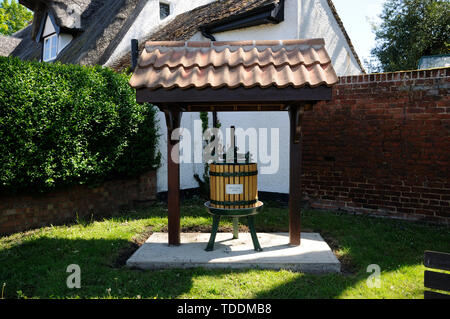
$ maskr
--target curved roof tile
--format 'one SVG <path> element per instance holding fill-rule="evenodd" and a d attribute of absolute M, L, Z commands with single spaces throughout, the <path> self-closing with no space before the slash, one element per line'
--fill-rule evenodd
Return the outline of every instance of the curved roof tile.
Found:
<path fill-rule="evenodd" d="M 259 41 L 227 42 L 171 42 L 147 42 L 144 50 L 138 62 L 138 67 L 135 71 L 130 81 L 130 85 L 135 88 L 164 89 L 180 88 L 185 89 L 193 87 L 199 89 L 208 87 L 217 88 L 225 87 L 232 88 L 242 87 L 249 88 L 257 86 L 264 88 L 275 86 L 280 88 L 291 86 L 298 88 L 305 86 L 316 87 L 322 85 L 330 86 L 338 82 L 338 78 L 334 70 L 329 56 L 324 47 L 324 39 L 312 39 L 310 40 Z"/>

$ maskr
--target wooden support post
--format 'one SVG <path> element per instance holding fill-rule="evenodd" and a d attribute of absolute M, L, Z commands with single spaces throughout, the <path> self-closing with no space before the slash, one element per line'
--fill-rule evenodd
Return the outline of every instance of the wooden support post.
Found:
<path fill-rule="evenodd" d="M 293 105 L 289 108 L 290 124 L 290 164 L 289 197 L 289 223 L 290 245 L 299 246 L 301 242 L 301 201 L 302 197 L 301 184 L 302 148 L 302 119 L 304 111 L 304 105 Z"/>
<path fill-rule="evenodd" d="M 182 112 L 170 110 L 164 110 L 167 126 L 168 139 L 167 142 L 167 152 L 168 174 L 168 227 L 169 245 L 173 245 L 177 246 L 180 245 L 180 183 L 179 158 L 179 140 L 172 140 L 172 132 L 180 127 L 181 122 Z"/>

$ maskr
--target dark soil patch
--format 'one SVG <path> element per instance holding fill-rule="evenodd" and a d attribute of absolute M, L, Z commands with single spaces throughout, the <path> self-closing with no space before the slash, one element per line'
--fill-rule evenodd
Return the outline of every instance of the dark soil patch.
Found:
<path fill-rule="evenodd" d="M 141 233 L 134 237 L 133 238 L 131 242 L 125 247 L 120 250 L 117 258 L 113 261 L 112 266 L 114 268 L 121 268 L 125 266 L 126 265 L 126 261 L 130 258 L 139 247 L 143 245 L 148 238 L 153 234 L 153 227 L 147 227 L 145 231 Z"/>
<path fill-rule="evenodd" d="M 341 248 L 338 241 L 329 234 L 327 232 L 321 231 L 316 231 L 322 234 L 321 235 L 330 247 L 332 250 L 335 256 L 337 257 L 341 264 L 341 271 L 343 275 L 354 275 L 356 274 L 358 269 L 356 265 L 350 256 L 346 254 L 343 254 L 340 252 Z"/>
<path fill-rule="evenodd" d="M 144 244 L 147 239 L 153 234 L 153 227 L 150 226 L 145 229 L 145 231 L 132 238 L 133 243 L 137 244 L 139 247 Z"/>

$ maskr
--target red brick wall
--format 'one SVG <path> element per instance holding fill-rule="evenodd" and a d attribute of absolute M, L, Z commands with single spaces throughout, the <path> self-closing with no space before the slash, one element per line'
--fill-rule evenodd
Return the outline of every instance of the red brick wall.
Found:
<path fill-rule="evenodd" d="M 343 77 L 334 89 L 333 101 L 318 104 L 312 112 L 308 112 L 304 118 L 303 181 L 303 191 L 318 198 L 314 206 L 319 208 L 334 209 L 338 208 L 349 211 L 382 215 L 398 218 L 425 220 L 449 225 L 450 214 L 450 68 L 432 70 Z"/>
<path fill-rule="evenodd" d="M 76 186 L 72 188 L 38 196 L 25 196 L 21 195 L 5 197 L 0 197 L 0 234 L 6 234 L 25 230 L 51 224 L 58 224 L 67 221 L 74 221 L 78 213 L 78 217 L 90 217 L 91 214 L 98 215 L 107 215 L 118 211 L 124 208 L 129 208 L 140 202 L 144 202 L 156 199 L 156 173 L 153 171 L 142 175 L 138 178 L 134 179 L 109 181 L 97 187 L 93 188 L 85 186 Z"/>

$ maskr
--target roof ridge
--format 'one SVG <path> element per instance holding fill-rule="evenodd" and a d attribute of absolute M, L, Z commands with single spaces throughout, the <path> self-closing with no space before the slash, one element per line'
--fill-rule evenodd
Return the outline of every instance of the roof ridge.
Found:
<path fill-rule="evenodd" d="M 202 41 L 193 41 L 189 40 L 185 41 L 154 41 L 150 40 L 145 42 L 145 46 L 164 47 L 168 47 L 173 48 L 177 47 L 200 48 L 222 47 L 227 46 L 238 46 L 242 47 L 247 46 L 256 46 L 275 47 L 280 46 L 317 45 L 325 45 L 325 42 L 323 38 L 313 38 L 309 39 L 297 39 L 275 40 L 254 40 L 232 41 L 212 41 L 208 40 Z"/>

